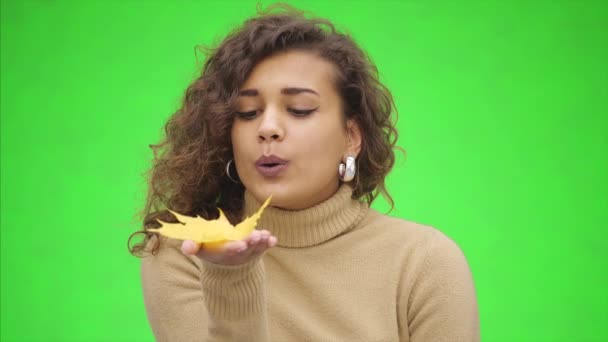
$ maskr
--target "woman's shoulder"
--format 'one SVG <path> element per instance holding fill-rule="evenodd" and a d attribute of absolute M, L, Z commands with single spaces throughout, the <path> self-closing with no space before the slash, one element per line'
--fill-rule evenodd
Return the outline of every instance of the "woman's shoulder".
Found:
<path fill-rule="evenodd" d="M 424 249 L 428 252 L 429 249 L 437 249 L 442 250 L 446 253 L 461 253 L 460 248 L 454 240 L 439 229 L 431 225 L 391 216 L 383 214 L 372 208 L 370 208 L 358 227 L 358 233 L 385 246 L 391 246 L 397 249 L 409 248 L 410 249 Z"/>
<path fill-rule="evenodd" d="M 409 239 L 424 240 L 439 232 L 438 229 L 430 225 L 381 213 L 370 207 L 360 224 L 359 229 L 368 233 L 391 239 L 400 239 L 405 238 Z"/>

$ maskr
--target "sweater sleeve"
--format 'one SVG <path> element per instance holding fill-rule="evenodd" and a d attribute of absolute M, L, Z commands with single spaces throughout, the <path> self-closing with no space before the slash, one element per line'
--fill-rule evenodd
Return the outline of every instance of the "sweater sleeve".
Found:
<path fill-rule="evenodd" d="M 184 255 L 180 249 L 180 241 L 169 239 L 162 243 L 158 253 L 144 257 L 141 266 L 141 275 L 145 307 L 150 324 L 156 340 L 160 342 L 187 341 L 269 341 L 268 334 L 263 262 L 259 257 L 245 264 L 236 266 L 225 266 L 204 262 L 196 258 Z"/>
<path fill-rule="evenodd" d="M 476 295 L 471 272 L 465 257 L 460 248 L 454 242 L 439 231 L 434 230 L 428 241 L 427 249 L 418 274 L 407 298 L 399 298 L 399 312 L 407 312 L 407 322 L 402 322 L 402 326 L 407 324 L 409 331 L 402 331 L 401 341 L 422 342 L 426 341 L 475 342 L 480 340 L 478 309 Z M 409 338 L 402 334 L 409 334 Z"/>

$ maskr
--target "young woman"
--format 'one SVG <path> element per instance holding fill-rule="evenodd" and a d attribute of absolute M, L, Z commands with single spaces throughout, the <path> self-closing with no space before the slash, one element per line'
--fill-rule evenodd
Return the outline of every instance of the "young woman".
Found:
<path fill-rule="evenodd" d="M 478 307 L 471 274 L 464 255 L 455 243 L 435 228 L 379 214 L 368 206 L 379 193 L 390 199 L 383 182 L 393 165 L 397 133 L 390 116 L 394 106 L 390 92 L 379 82 L 375 67 L 349 36 L 337 32 L 329 21 L 309 18 L 292 9 L 276 12 L 271 9 L 247 21 L 210 52 L 201 74 L 188 88 L 181 107 L 166 124 L 166 140 L 154 148 L 159 150 L 151 174 L 143 242 L 130 250 L 137 255 L 147 250 L 141 268 L 145 306 L 156 340 L 162 341 L 479 341 Z M 272 200 L 253 233 L 244 240 L 226 243 L 221 249 L 208 249 L 193 242 L 167 239 L 145 229 L 160 226 L 155 218 L 176 221 L 165 209 L 215 220 L 221 207 L 233 224 L 254 213 L 271 194 Z"/>

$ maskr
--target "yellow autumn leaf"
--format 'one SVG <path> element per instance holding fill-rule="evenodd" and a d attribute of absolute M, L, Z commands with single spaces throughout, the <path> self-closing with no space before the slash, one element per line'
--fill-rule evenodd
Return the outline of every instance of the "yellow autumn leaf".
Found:
<path fill-rule="evenodd" d="M 181 240 L 190 240 L 204 244 L 208 247 L 216 247 L 226 242 L 230 241 L 241 240 L 248 236 L 254 229 L 264 210 L 270 202 L 272 196 L 270 196 L 262 205 L 255 214 L 247 218 L 235 226 L 230 223 L 221 209 L 218 209 L 220 214 L 219 218 L 214 220 L 206 220 L 199 216 L 195 217 L 185 216 L 171 210 L 169 210 L 178 220 L 181 223 L 169 223 L 156 219 L 162 226 L 156 229 L 148 229 L 149 231 L 156 232 L 166 237 Z"/>

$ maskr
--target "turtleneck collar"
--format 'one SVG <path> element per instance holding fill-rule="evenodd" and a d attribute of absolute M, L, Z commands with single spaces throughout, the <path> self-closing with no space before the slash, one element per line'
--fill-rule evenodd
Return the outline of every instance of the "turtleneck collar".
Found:
<path fill-rule="evenodd" d="M 312 207 L 301 210 L 286 210 L 270 206 L 266 208 L 256 229 L 266 229 L 278 238 L 278 246 L 285 247 L 307 247 L 317 245 L 325 242 L 352 229 L 363 217 L 368 207 L 366 203 L 351 198 L 352 194 L 352 188 L 346 184 L 342 184 L 337 191 L 328 199 Z M 250 216 L 258 210 L 262 203 L 253 196 L 249 191 L 245 191 L 244 198 L 244 216 Z"/>

